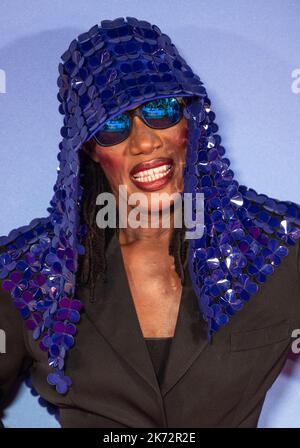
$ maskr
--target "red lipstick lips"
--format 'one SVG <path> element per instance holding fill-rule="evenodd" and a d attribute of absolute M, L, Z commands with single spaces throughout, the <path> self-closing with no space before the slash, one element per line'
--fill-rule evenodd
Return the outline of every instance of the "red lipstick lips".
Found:
<path fill-rule="evenodd" d="M 130 177 L 133 183 L 140 189 L 147 191 L 154 191 L 159 189 L 166 185 L 170 180 L 174 173 L 174 163 L 173 159 L 169 158 L 157 158 L 150 161 L 140 163 L 134 166 L 130 173 Z M 156 172 L 142 173 L 149 170 L 153 170 L 160 167 L 165 167 L 160 170 L 156 170 Z M 153 178 L 154 176 L 159 177 L 154 179 Z"/>

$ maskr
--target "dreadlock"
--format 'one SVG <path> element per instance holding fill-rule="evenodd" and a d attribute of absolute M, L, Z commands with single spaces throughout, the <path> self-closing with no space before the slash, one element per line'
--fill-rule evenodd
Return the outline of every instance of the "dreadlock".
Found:
<path fill-rule="evenodd" d="M 96 216 L 101 206 L 96 204 L 96 198 L 102 192 L 112 192 L 104 172 L 99 164 L 92 159 L 82 148 L 79 152 L 80 168 L 80 183 L 83 188 L 80 213 L 80 224 L 86 224 L 88 230 L 83 238 L 82 243 L 85 249 L 84 255 L 79 255 L 78 262 L 78 280 L 80 285 L 88 285 L 92 292 L 90 300 L 93 301 L 93 292 L 95 287 L 96 281 L 100 278 L 102 282 L 107 282 L 106 271 L 107 266 L 105 252 L 110 240 L 114 234 L 115 230 L 108 227 L 104 229 L 97 226 L 96 220 Z M 183 225 L 181 228 L 174 228 L 169 248 L 169 254 L 174 257 L 175 267 L 176 271 L 180 278 L 183 285 L 184 283 L 184 270 L 186 266 L 188 247 L 187 240 L 184 240 L 185 228 Z"/>

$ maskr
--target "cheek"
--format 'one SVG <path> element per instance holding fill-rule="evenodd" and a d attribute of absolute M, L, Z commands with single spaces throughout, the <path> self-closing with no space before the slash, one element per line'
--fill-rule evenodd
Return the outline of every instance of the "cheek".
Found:
<path fill-rule="evenodd" d="M 110 156 L 105 154 L 101 154 L 98 159 L 101 166 L 104 171 L 108 177 L 114 176 L 116 173 L 120 172 L 122 164 L 122 162 L 121 158 L 113 157 Z"/>
<path fill-rule="evenodd" d="M 176 147 L 178 151 L 179 150 L 181 156 L 185 154 L 186 149 L 188 141 L 188 129 L 187 125 L 182 125 L 181 127 L 177 129 L 177 132 L 173 134 L 172 142 L 175 148 Z"/>

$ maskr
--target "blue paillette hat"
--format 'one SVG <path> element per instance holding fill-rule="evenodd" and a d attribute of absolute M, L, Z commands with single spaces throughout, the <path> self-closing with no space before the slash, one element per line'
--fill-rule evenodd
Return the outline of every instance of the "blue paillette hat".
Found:
<path fill-rule="evenodd" d="M 64 395 L 73 381 L 64 374 L 64 361 L 67 350 L 74 346 L 77 322 L 83 305 L 75 295 L 75 281 L 78 264 L 78 255 L 85 253 L 81 241 L 87 227 L 80 225 L 79 215 L 82 195 L 79 172 L 80 168 L 78 151 L 99 129 L 107 120 L 142 102 L 165 97 L 186 96 L 191 98 L 183 113 L 188 122 L 188 137 L 187 158 L 184 170 L 184 192 L 204 194 L 205 233 L 201 238 L 189 240 L 189 270 L 201 312 L 207 324 L 208 338 L 235 315 L 276 269 L 288 252 L 288 246 L 295 245 L 295 240 L 300 237 L 300 206 L 292 202 L 279 201 L 240 185 L 235 179 L 219 135 L 214 113 L 202 82 L 182 57 L 169 37 L 156 26 L 133 17 L 104 20 L 72 41 L 68 49 L 61 57 L 62 61 L 59 65 L 58 88 L 59 112 L 65 117 L 61 133 L 58 174 L 47 217 L 34 219 L 29 225 L 14 230 L 7 236 L 1 238 L 0 273 L 3 289 L 10 291 L 12 299 L 42 350 L 48 352 L 49 365 L 54 369 L 46 380 Z"/>

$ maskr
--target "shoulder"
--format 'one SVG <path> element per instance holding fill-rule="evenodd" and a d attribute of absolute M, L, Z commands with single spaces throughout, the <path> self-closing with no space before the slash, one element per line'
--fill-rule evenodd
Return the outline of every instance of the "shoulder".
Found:
<path fill-rule="evenodd" d="M 252 188 L 247 187 L 241 184 L 238 188 L 239 193 L 242 195 L 243 205 L 248 211 L 252 218 L 256 218 L 262 222 L 268 222 L 272 216 L 283 219 L 284 218 L 288 220 L 290 224 L 294 224 L 296 228 L 300 229 L 300 204 L 287 200 L 281 200 L 278 198 L 270 197 L 262 193 L 258 193 Z M 272 221 L 270 224 L 273 228 L 277 227 L 278 222 Z M 296 236 L 300 237 L 299 232 Z"/>
<path fill-rule="evenodd" d="M 1 309 L 8 306 L 12 300 L 22 315 L 22 308 L 20 303 L 23 299 L 23 295 L 27 285 L 35 270 L 34 264 L 37 262 L 39 248 L 51 240 L 53 226 L 50 221 L 49 217 L 46 218 L 37 218 L 31 221 L 28 225 L 20 227 L 11 231 L 7 236 L 0 236 L 0 293 Z"/>
<path fill-rule="evenodd" d="M 8 235 L 0 236 L 0 254 L 6 253 L 14 248 L 19 250 L 20 253 L 24 252 L 28 249 L 29 245 L 35 243 L 41 236 L 45 235 L 50 236 L 53 230 L 53 226 L 50 219 L 50 215 L 49 217 L 36 218 L 31 221 L 28 225 L 21 226 L 17 228 L 10 231 Z"/>
<path fill-rule="evenodd" d="M 242 207 L 247 210 L 247 217 L 244 221 L 245 225 L 253 238 L 258 241 L 261 247 L 261 254 L 268 265 L 269 270 L 274 269 L 275 273 L 271 276 L 264 289 L 268 291 L 271 286 L 273 295 L 279 295 L 280 291 L 284 297 L 295 297 L 295 303 L 300 304 L 300 205 L 292 201 L 282 200 L 259 193 L 253 189 L 245 186 L 239 186 L 239 192 L 242 196 Z M 300 309 L 298 311 L 300 317 Z"/>

